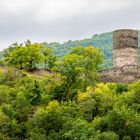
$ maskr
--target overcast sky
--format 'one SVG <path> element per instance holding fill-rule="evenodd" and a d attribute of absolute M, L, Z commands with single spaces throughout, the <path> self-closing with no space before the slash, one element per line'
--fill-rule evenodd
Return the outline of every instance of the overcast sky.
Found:
<path fill-rule="evenodd" d="M 140 0 L 0 0 L 0 50 L 7 47 L 11 44 L 15 42 L 19 42 L 20 43 L 25 41 L 29 39 L 33 42 L 51 42 L 55 41 L 64 42 L 68 40 L 75 40 L 79 39 L 90 38 L 93 34 L 107 32 L 121 28 L 125 28 L 140 29 Z"/>

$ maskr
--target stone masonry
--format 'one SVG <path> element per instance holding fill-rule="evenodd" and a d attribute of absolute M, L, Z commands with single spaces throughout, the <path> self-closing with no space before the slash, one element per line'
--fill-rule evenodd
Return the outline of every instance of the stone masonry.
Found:
<path fill-rule="evenodd" d="M 138 65 L 138 35 L 137 31 L 133 30 L 127 30 L 129 29 L 125 30 L 127 29 L 123 30 L 117 30 L 113 32 L 113 67 L 121 67 L 127 65 Z"/>
<path fill-rule="evenodd" d="M 113 32 L 113 68 L 111 69 L 101 70 L 100 73 L 101 77 L 101 81 L 107 83 L 105 82 L 123 83 L 130 83 L 135 81 L 139 79 L 140 77 L 140 67 L 138 64 L 138 32 L 135 30 L 125 29 L 121 29 L 123 30 L 117 30 Z"/>

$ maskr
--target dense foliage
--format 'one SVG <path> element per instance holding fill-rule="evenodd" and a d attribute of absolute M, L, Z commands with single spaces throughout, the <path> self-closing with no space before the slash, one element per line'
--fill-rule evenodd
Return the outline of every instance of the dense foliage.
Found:
<path fill-rule="evenodd" d="M 15 43 L 9 47 L 9 48 L 4 51 L 5 60 L 4 63 L 6 62 L 11 66 L 13 66 L 20 69 L 24 69 L 30 71 L 32 71 L 39 68 L 40 67 L 48 68 L 50 71 L 53 66 L 54 62 L 57 60 L 57 56 L 53 54 L 53 52 L 51 48 L 47 48 L 43 47 L 43 45 L 35 43 L 36 44 L 32 44 L 28 39 L 26 43 L 25 41 L 25 44 L 19 44 Z"/>
<path fill-rule="evenodd" d="M 44 49 L 39 45 L 28 42 L 23 45 L 16 44 L 11 48 L 6 51 L 4 60 L 5 66 L 0 68 L 0 139 L 3 140 L 140 140 L 140 134 L 140 80 L 131 84 L 121 84 L 109 83 L 105 84 L 100 82 L 98 72 L 102 63 L 102 55 L 100 51 L 92 46 L 82 47 L 75 47 L 66 55 L 60 59 L 56 59 L 55 56 L 50 49 Z M 29 48 L 32 56 L 28 58 L 26 55 L 20 55 L 21 49 L 27 53 Z M 30 58 L 35 61 L 34 62 L 33 68 L 30 62 Z M 46 69 L 47 70 L 41 70 L 42 62 Z M 18 61 L 23 59 L 22 63 Z M 34 53 L 34 45 L 36 50 Z M 38 59 L 38 54 L 41 59 Z"/>
<path fill-rule="evenodd" d="M 88 39 L 78 40 L 73 41 L 69 40 L 68 42 L 63 42 L 65 43 L 61 44 L 58 42 L 47 43 L 43 43 L 43 45 L 49 48 L 53 48 L 55 53 L 59 56 L 61 57 L 70 52 L 70 50 L 76 46 L 81 46 L 86 47 L 91 45 L 94 46 L 102 51 L 104 55 L 104 61 L 103 66 L 106 68 L 112 67 L 112 49 L 113 43 L 112 36 L 112 32 L 108 32 L 110 33 L 97 34 L 93 35 L 92 37 Z"/>

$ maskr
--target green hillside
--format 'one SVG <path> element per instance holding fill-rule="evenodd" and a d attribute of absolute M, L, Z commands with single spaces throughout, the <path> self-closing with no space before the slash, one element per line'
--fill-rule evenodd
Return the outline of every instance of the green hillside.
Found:
<path fill-rule="evenodd" d="M 54 48 L 55 52 L 60 56 L 62 56 L 68 53 L 69 53 L 70 49 L 76 46 L 86 46 L 84 47 L 91 45 L 96 46 L 94 47 L 99 48 L 103 51 L 104 55 L 104 60 L 105 58 L 104 65 L 106 67 L 111 67 L 112 65 L 112 42 L 113 44 L 112 39 L 112 32 L 107 32 L 109 33 L 105 33 L 97 35 L 97 34 L 92 36 L 92 37 L 88 39 L 78 40 L 73 41 L 69 40 L 69 41 L 62 44 L 58 43 L 59 42 L 47 43 L 42 43 L 47 47 Z"/>
<path fill-rule="evenodd" d="M 129 84 L 113 83 L 103 83 L 100 80 L 100 76 L 98 72 L 103 59 L 100 51 L 94 47 L 90 46 L 86 47 L 76 47 L 63 57 L 57 57 L 51 49 L 45 48 L 40 44 L 32 44 L 29 40 L 23 44 L 15 44 L 5 52 L 3 62 L 3 67 L 0 67 L 0 140 L 140 140 L 140 80 Z M 108 38 L 103 35 L 102 42 L 107 42 Z M 59 54 L 60 55 L 65 55 L 68 51 L 68 47 L 65 47 L 67 51 Z M 107 47 L 106 54 L 112 49 Z M 102 37 L 96 36 L 96 41 Z M 63 50 L 60 45 L 59 44 L 59 49 Z M 58 48 L 56 46 L 55 50 L 56 52 Z M 39 68 L 43 65 L 43 69 Z M 91 40 L 87 40 L 88 43 Z"/>
<path fill-rule="evenodd" d="M 71 49 L 72 48 L 77 46 L 81 46 L 86 47 L 90 45 L 95 46 L 95 47 L 100 49 L 103 53 L 104 59 L 103 67 L 105 68 L 109 68 L 112 67 L 112 53 L 113 41 L 112 34 L 114 33 L 110 32 L 106 32 L 108 33 L 96 34 L 91 37 L 92 38 L 79 40 L 72 41 L 70 40 L 61 44 L 62 43 L 56 42 L 49 43 L 45 42 L 44 41 L 43 45 L 49 48 L 53 48 L 55 53 L 60 57 L 61 57 L 69 53 Z M 139 41 L 138 39 L 139 45 L 138 45 L 139 47 L 139 53 L 140 51 L 140 37 L 139 38 Z M 3 55 L 3 52 L 0 52 L 0 57 L 4 56 Z M 140 31 L 138 31 L 138 37 L 140 35 Z M 139 54 L 139 63 L 140 61 L 140 53 Z"/>
<path fill-rule="evenodd" d="M 94 47 L 90 46 L 86 47 L 76 47 L 70 51 L 70 53 L 61 58 L 56 58 L 54 53 L 50 51 L 52 49 L 45 48 L 40 44 L 33 44 L 27 40 L 22 46 L 17 44 L 12 48 L 10 48 L 4 56 L 5 58 L 3 62 L 4 66 L 0 68 L 0 140 L 140 140 L 140 80 L 130 84 L 112 83 L 102 83 L 98 74 L 99 69 L 103 59 L 100 51 Z M 44 64 L 45 67 L 41 70 L 39 66 Z"/>
<path fill-rule="evenodd" d="M 88 39 L 78 40 L 73 41 L 69 40 L 69 41 L 62 44 L 58 43 L 59 42 L 47 43 L 42 43 L 46 46 L 49 47 L 54 48 L 55 52 L 60 56 L 62 56 L 66 54 L 70 51 L 70 49 L 76 46 L 86 46 L 84 47 L 91 45 L 95 46 L 96 48 L 100 48 L 102 51 L 104 55 L 104 62 L 103 66 L 107 68 L 111 67 L 112 65 L 112 47 L 113 45 L 112 32 L 107 32 L 109 33 L 98 34 L 100 35 L 96 34 L 92 36 L 92 37 Z M 140 37 L 139 39 L 139 51 L 140 49 Z M 140 54 L 139 56 L 139 62 L 140 60 Z M 140 30 L 139 33 L 140 35 Z"/>

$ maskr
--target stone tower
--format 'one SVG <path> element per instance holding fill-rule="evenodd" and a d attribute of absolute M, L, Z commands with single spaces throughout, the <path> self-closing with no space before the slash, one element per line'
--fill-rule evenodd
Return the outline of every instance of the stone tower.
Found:
<path fill-rule="evenodd" d="M 113 67 L 109 69 L 106 69 L 99 71 L 101 79 L 101 81 L 105 83 L 109 82 L 118 83 L 131 83 L 135 81 L 140 80 L 140 65 L 138 65 L 138 32 L 134 30 L 128 29 L 124 29 L 120 30 L 117 30 L 113 32 Z"/>
<path fill-rule="evenodd" d="M 138 32 L 135 30 L 125 29 L 121 29 L 123 30 L 117 30 L 113 32 L 113 67 L 121 67 L 127 65 L 138 65 Z"/>

